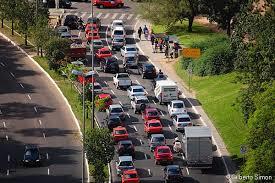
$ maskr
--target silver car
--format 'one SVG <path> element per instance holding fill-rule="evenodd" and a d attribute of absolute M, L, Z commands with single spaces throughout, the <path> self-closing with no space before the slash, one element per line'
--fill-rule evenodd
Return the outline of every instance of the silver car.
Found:
<path fill-rule="evenodd" d="M 112 115 L 117 115 L 122 119 L 120 120 L 125 120 L 126 116 L 122 107 L 120 104 L 112 104 L 112 106 L 111 104 L 107 110 L 106 108 L 106 112 L 108 117 Z"/>
<path fill-rule="evenodd" d="M 184 127 L 189 126 L 193 126 L 193 124 L 189 115 L 187 114 L 180 114 L 176 115 L 173 119 L 173 123 L 176 129 L 176 131 L 184 131 Z"/>
<path fill-rule="evenodd" d="M 149 105 L 149 101 L 147 97 L 145 96 L 134 96 L 132 100 L 131 101 L 131 108 L 134 109 L 134 113 L 140 112 L 144 111 L 147 106 Z"/>
<path fill-rule="evenodd" d="M 163 134 L 152 134 L 149 142 L 151 152 L 152 151 L 154 151 L 157 146 L 166 145 L 166 140 Z"/>
<path fill-rule="evenodd" d="M 111 44 L 112 50 L 120 50 L 120 48 L 122 48 L 126 43 L 125 39 L 120 37 L 114 37 L 112 40 Z"/>
<path fill-rule="evenodd" d="M 135 168 L 133 162 L 132 156 L 119 156 L 117 163 L 116 161 L 116 166 L 117 174 L 118 176 L 122 174 L 124 172 L 122 171 L 133 169 Z"/>

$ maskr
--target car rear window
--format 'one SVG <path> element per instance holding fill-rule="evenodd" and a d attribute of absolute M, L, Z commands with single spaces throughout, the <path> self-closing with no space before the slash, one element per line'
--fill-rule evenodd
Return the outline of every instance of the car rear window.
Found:
<path fill-rule="evenodd" d="M 154 66 L 152 65 L 146 65 L 145 68 L 147 70 L 153 70 L 154 68 Z"/>
<path fill-rule="evenodd" d="M 164 92 L 175 92 L 176 90 L 176 88 L 164 88 Z"/>
<path fill-rule="evenodd" d="M 116 130 L 115 133 L 117 135 L 121 135 L 126 134 L 126 131 L 124 130 Z"/>
<path fill-rule="evenodd" d="M 137 100 L 137 104 L 141 104 L 142 103 L 146 104 L 150 102 L 147 100 Z"/>
<path fill-rule="evenodd" d="M 117 31 L 114 31 L 114 35 L 123 35 L 124 33 L 124 31 L 119 30 L 115 30 Z"/>
<path fill-rule="evenodd" d="M 94 45 L 103 45 L 102 42 L 94 42 Z"/>
<path fill-rule="evenodd" d="M 136 92 L 143 92 L 145 91 L 141 88 L 137 88 L 139 89 L 133 89 L 134 94 Z"/>
<path fill-rule="evenodd" d="M 110 54 L 110 51 L 101 51 L 101 54 Z"/>
<path fill-rule="evenodd" d="M 157 116 L 158 114 L 158 112 L 156 111 L 148 111 L 148 115 L 151 116 Z"/>
<path fill-rule="evenodd" d="M 152 142 L 164 142 L 165 138 L 164 140 L 164 137 L 156 137 L 152 139 Z"/>
<path fill-rule="evenodd" d="M 182 117 L 184 118 L 180 118 L 179 117 L 178 122 L 187 122 L 191 121 L 191 119 L 187 117 Z"/>
<path fill-rule="evenodd" d="M 170 168 L 172 169 L 168 169 L 168 174 L 174 174 L 175 175 L 180 174 L 180 169 L 178 168 Z"/>
<path fill-rule="evenodd" d="M 183 108 L 183 106 L 184 108 L 183 103 L 174 103 L 174 106 L 172 107 L 177 108 Z"/>
<path fill-rule="evenodd" d="M 118 113 L 123 112 L 122 108 L 113 108 L 111 112 L 114 113 Z"/>
<path fill-rule="evenodd" d="M 130 178 L 137 178 L 137 174 L 133 174 L 135 173 L 131 174 L 127 174 L 126 173 L 125 178 L 129 179 Z"/>
<path fill-rule="evenodd" d="M 160 124 L 158 123 L 151 123 L 150 122 L 149 127 L 160 127 Z"/>
<path fill-rule="evenodd" d="M 126 48 L 128 52 L 129 51 L 137 51 L 136 48 Z"/>
<path fill-rule="evenodd" d="M 133 163 L 130 161 L 122 161 L 121 163 L 120 161 L 120 166 L 133 166 Z"/>
<path fill-rule="evenodd" d="M 112 41 L 117 42 L 123 42 L 125 40 L 121 39 L 115 39 Z"/>
<path fill-rule="evenodd" d="M 101 89 L 101 86 L 99 85 L 94 85 L 94 89 Z"/>
<path fill-rule="evenodd" d="M 117 78 L 128 78 L 130 76 L 127 74 L 119 74 Z"/>
<path fill-rule="evenodd" d="M 166 149 L 158 149 L 158 152 L 161 153 L 169 153 L 170 151 L 171 150 L 164 148 Z"/>

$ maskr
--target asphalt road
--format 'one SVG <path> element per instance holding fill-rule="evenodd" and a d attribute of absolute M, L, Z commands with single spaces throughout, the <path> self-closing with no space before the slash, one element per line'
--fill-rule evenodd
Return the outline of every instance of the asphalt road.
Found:
<path fill-rule="evenodd" d="M 69 110 L 60 94 L 46 76 L 22 53 L 9 43 L 0 37 L 0 132 L 0 183 L 15 183 L 34 182 L 45 183 L 54 182 L 74 183 L 81 182 L 82 163 L 81 158 L 81 147 L 80 138 L 77 127 Z M 39 146 L 42 154 L 43 162 L 42 167 L 27 168 L 23 167 L 22 163 L 24 148 L 25 144 L 35 144 Z"/>
<path fill-rule="evenodd" d="M 114 102 L 118 104 L 121 103 L 128 117 L 126 119 L 125 123 L 131 139 L 135 145 L 136 155 L 134 163 L 135 167 L 136 167 L 142 182 L 155 183 L 163 182 L 163 170 L 164 166 L 159 165 L 155 165 L 153 154 L 149 149 L 148 140 L 143 130 L 143 121 L 140 114 L 135 114 L 131 108 L 130 110 L 130 99 L 125 95 L 127 95 L 126 91 L 116 89 L 112 82 L 112 78 L 113 74 L 103 73 L 98 66 L 98 62 L 95 62 L 96 70 L 99 78 L 95 79 L 104 87 L 104 92 L 111 94 Z M 132 18 L 134 17 L 138 17 L 135 12 L 137 4 L 126 0 L 127 8 L 121 9 L 97 9 L 95 6 L 95 16 L 97 16 L 101 19 L 103 26 L 100 31 L 100 37 L 107 47 L 110 41 L 108 27 L 113 19 L 123 19 L 126 25 L 127 33 L 126 40 L 127 44 L 135 44 L 135 40 L 133 38 L 133 28 L 138 18 Z M 176 154 L 174 154 L 174 164 L 180 164 L 183 168 L 183 172 L 186 177 L 185 182 L 219 183 L 227 182 L 225 177 L 226 171 L 221 159 L 215 153 L 213 169 L 208 170 L 190 169 L 184 166 L 184 156 Z M 130 70 L 130 77 L 134 84 L 142 84 L 148 93 L 148 97 L 150 101 L 150 105 L 157 108 L 161 111 L 161 120 L 164 127 L 164 134 L 167 140 L 167 145 L 172 145 L 173 139 L 177 136 L 182 138 L 182 134 L 175 131 L 171 120 L 167 114 L 167 106 L 156 103 L 153 92 L 151 79 L 142 79 L 135 70 Z M 79 7 L 79 9 L 74 9 L 75 15 L 84 15 L 84 22 L 86 15 L 83 7 L 85 6 L 88 12 L 90 8 L 89 2 L 88 4 L 75 2 L 73 5 L 74 8 Z M 186 105 L 189 114 L 196 125 L 201 125 L 198 119 L 199 117 L 192 109 L 189 103 L 183 98 L 182 99 Z M 118 159 L 116 155 L 114 159 L 111 163 L 112 178 L 113 182 L 120 182 L 120 178 L 116 175 L 115 162 Z M 100 124 L 104 126 L 104 119 L 107 115 L 103 112 L 95 114 L 97 117 Z M 121 68 L 122 66 L 122 58 L 119 53 L 121 52 L 113 51 L 113 56 L 118 58 Z M 148 62 L 148 58 L 144 55 L 140 55 L 140 61 Z M 131 14 L 134 14 L 131 19 L 125 18 Z M 91 55 L 88 53 L 87 59 L 91 60 Z M 115 18 L 110 18 L 113 14 L 117 14 Z M 119 18 L 124 14 L 123 18 Z M 104 17 L 108 15 L 105 19 Z"/>

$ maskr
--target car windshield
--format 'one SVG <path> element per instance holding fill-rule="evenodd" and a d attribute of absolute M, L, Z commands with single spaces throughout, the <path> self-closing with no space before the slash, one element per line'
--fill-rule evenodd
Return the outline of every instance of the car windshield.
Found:
<path fill-rule="evenodd" d="M 136 48 L 126 48 L 128 52 L 129 51 L 137 51 Z"/>
<path fill-rule="evenodd" d="M 99 46 L 104 44 L 101 42 L 94 42 L 93 44 Z"/>
<path fill-rule="evenodd" d="M 158 112 L 156 111 L 148 111 L 148 116 L 157 116 L 158 114 Z"/>
<path fill-rule="evenodd" d="M 118 22 L 114 23 L 114 26 L 123 26 L 123 23 L 121 22 Z"/>
<path fill-rule="evenodd" d="M 181 118 L 180 119 L 179 117 L 178 122 L 187 122 L 191 121 L 191 119 L 187 117 L 183 117 Z"/>
<path fill-rule="evenodd" d="M 133 166 L 133 162 L 131 161 L 122 161 L 121 163 L 120 161 L 120 166 Z"/>
<path fill-rule="evenodd" d="M 146 104 L 150 102 L 147 100 L 137 100 L 137 104 L 143 104 L 141 103 Z"/>
<path fill-rule="evenodd" d="M 123 35 L 124 33 L 124 32 L 120 30 L 116 30 L 115 32 L 114 30 L 114 35 Z"/>
<path fill-rule="evenodd" d="M 180 174 L 180 169 L 178 168 L 169 168 L 168 170 L 168 174 L 171 174 L 176 175 Z"/>
<path fill-rule="evenodd" d="M 121 39 L 115 39 L 112 41 L 117 42 L 123 42 L 125 40 Z"/>
<path fill-rule="evenodd" d="M 112 123 L 119 123 L 120 122 L 120 118 L 118 117 L 114 117 L 116 118 L 111 118 L 110 121 Z"/>
<path fill-rule="evenodd" d="M 94 89 L 101 89 L 101 86 L 99 85 L 94 85 Z"/>
<path fill-rule="evenodd" d="M 153 70 L 154 68 L 154 66 L 152 65 L 149 65 L 145 66 L 145 69 L 148 70 Z"/>
<path fill-rule="evenodd" d="M 128 57 L 127 56 L 126 61 L 131 61 L 129 62 L 134 61 L 135 61 L 135 57 Z"/>
<path fill-rule="evenodd" d="M 111 112 L 114 113 L 118 113 L 123 112 L 122 108 L 113 108 Z"/>
<path fill-rule="evenodd" d="M 117 135 L 121 135 L 126 134 L 126 132 L 123 128 L 122 130 L 116 130 L 115 133 Z"/>
<path fill-rule="evenodd" d="M 101 51 L 101 54 L 110 54 L 110 51 L 106 50 L 107 51 Z"/>
<path fill-rule="evenodd" d="M 151 123 L 150 122 L 149 127 L 160 127 L 160 123 Z"/>
<path fill-rule="evenodd" d="M 170 151 L 170 150 L 166 148 L 164 149 L 158 149 L 158 153 L 169 153 Z"/>
<path fill-rule="evenodd" d="M 174 106 L 172 107 L 177 108 L 183 108 L 183 106 L 184 108 L 183 103 L 174 103 Z"/>
<path fill-rule="evenodd" d="M 127 74 L 119 74 L 117 78 L 128 78 L 130 76 Z"/>
<path fill-rule="evenodd" d="M 126 173 L 125 178 L 129 179 L 130 178 L 137 178 L 137 174 L 133 173 L 131 174 L 127 174 Z"/>
<path fill-rule="evenodd" d="M 58 30 L 60 33 L 67 32 L 68 32 L 67 28 L 59 28 Z"/>
<path fill-rule="evenodd" d="M 140 92 L 144 92 L 143 88 L 139 88 L 137 89 L 133 89 L 133 93 Z"/>
<path fill-rule="evenodd" d="M 34 149 L 31 149 L 27 150 L 25 154 L 27 158 L 37 159 L 39 155 L 38 150 Z"/>
<path fill-rule="evenodd" d="M 165 138 L 164 140 L 164 137 L 154 137 L 152 140 L 152 142 L 164 142 Z"/>

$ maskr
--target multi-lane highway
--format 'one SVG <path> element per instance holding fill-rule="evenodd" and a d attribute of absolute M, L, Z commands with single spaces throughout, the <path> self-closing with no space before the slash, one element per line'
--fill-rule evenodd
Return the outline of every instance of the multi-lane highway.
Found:
<path fill-rule="evenodd" d="M 82 147 L 79 132 L 72 115 L 60 94 L 54 86 L 40 69 L 32 63 L 32 61 L 11 44 L 0 37 L 0 132 L 0 182 L 12 183 L 37 182 L 42 183 L 57 182 L 72 183 L 81 182 L 81 164 L 82 166 L 81 153 Z M 34 144 L 39 146 L 42 156 L 43 162 L 41 167 L 26 168 L 22 166 L 22 162 L 24 151 L 24 147 L 28 144 Z"/>
<path fill-rule="evenodd" d="M 127 96 L 126 91 L 116 89 L 112 82 L 112 78 L 113 74 L 103 73 L 98 66 L 98 62 L 95 62 L 96 71 L 98 75 L 97 81 L 104 87 L 104 92 L 111 94 L 115 104 L 122 104 L 127 116 L 125 123 L 131 139 L 135 145 L 136 155 L 134 163 L 135 167 L 136 167 L 142 182 L 157 182 L 155 183 L 163 182 L 163 170 L 164 166 L 155 165 L 153 154 L 149 149 L 148 139 L 144 131 L 143 121 L 140 114 L 135 114 L 130 107 L 130 100 Z M 126 0 L 127 8 L 121 9 L 99 9 L 95 8 L 95 12 L 94 16 L 100 18 L 103 25 L 100 30 L 100 36 L 106 47 L 108 47 L 110 42 L 108 27 L 114 19 L 122 19 L 126 25 L 126 30 L 127 34 L 126 39 L 126 44 L 135 44 L 135 41 L 133 37 L 133 27 L 138 19 L 133 17 L 138 17 L 135 13 L 136 4 Z M 212 183 L 216 182 L 218 183 L 226 182 L 226 171 L 221 159 L 215 154 L 213 169 L 203 171 L 199 170 L 189 169 L 184 166 L 184 156 L 182 155 L 174 154 L 174 164 L 182 165 L 184 174 L 187 182 L 205 182 Z M 172 142 L 176 136 L 182 138 L 182 133 L 176 133 L 171 120 L 167 114 L 167 106 L 158 104 L 154 98 L 151 80 L 143 79 L 134 71 L 130 72 L 130 77 L 134 85 L 135 84 L 140 84 L 145 87 L 151 106 L 159 109 L 161 116 L 161 120 L 164 127 L 164 134 L 167 140 L 167 145 L 172 145 Z M 91 15 L 90 13 L 82 12 L 84 5 L 83 3 L 74 3 L 73 7 L 78 8 L 73 10 L 75 14 L 81 16 L 84 20 Z M 198 119 L 199 117 L 192 109 L 189 103 L 182 97 L 187 107 L 188 111 L 195 125 L 201 125 Z M 116 175 L 115 162 L 118 158 L 116 155 L 114 159 L 111 163 L 112 181 L 115 182 L 120 182 L 120 178 Z M 106 114 L 102 112 L 103 113 L 97 113 L 97 119 L 101 125 L 103 125 Z M 122 58 L 119 51 L 113 51 L 113 56 L 118 59 L 121 67 L 122 67 Z M 140 55 L 140 61 L 144 62 L 148 62 L 146 55 Z M 87 59 L 91 60 L 91 55 L 89 55 Z M 90 6 L 86 4 L 89 10 Z M 128 19 L 129 15 L 132 17 Z"/>

